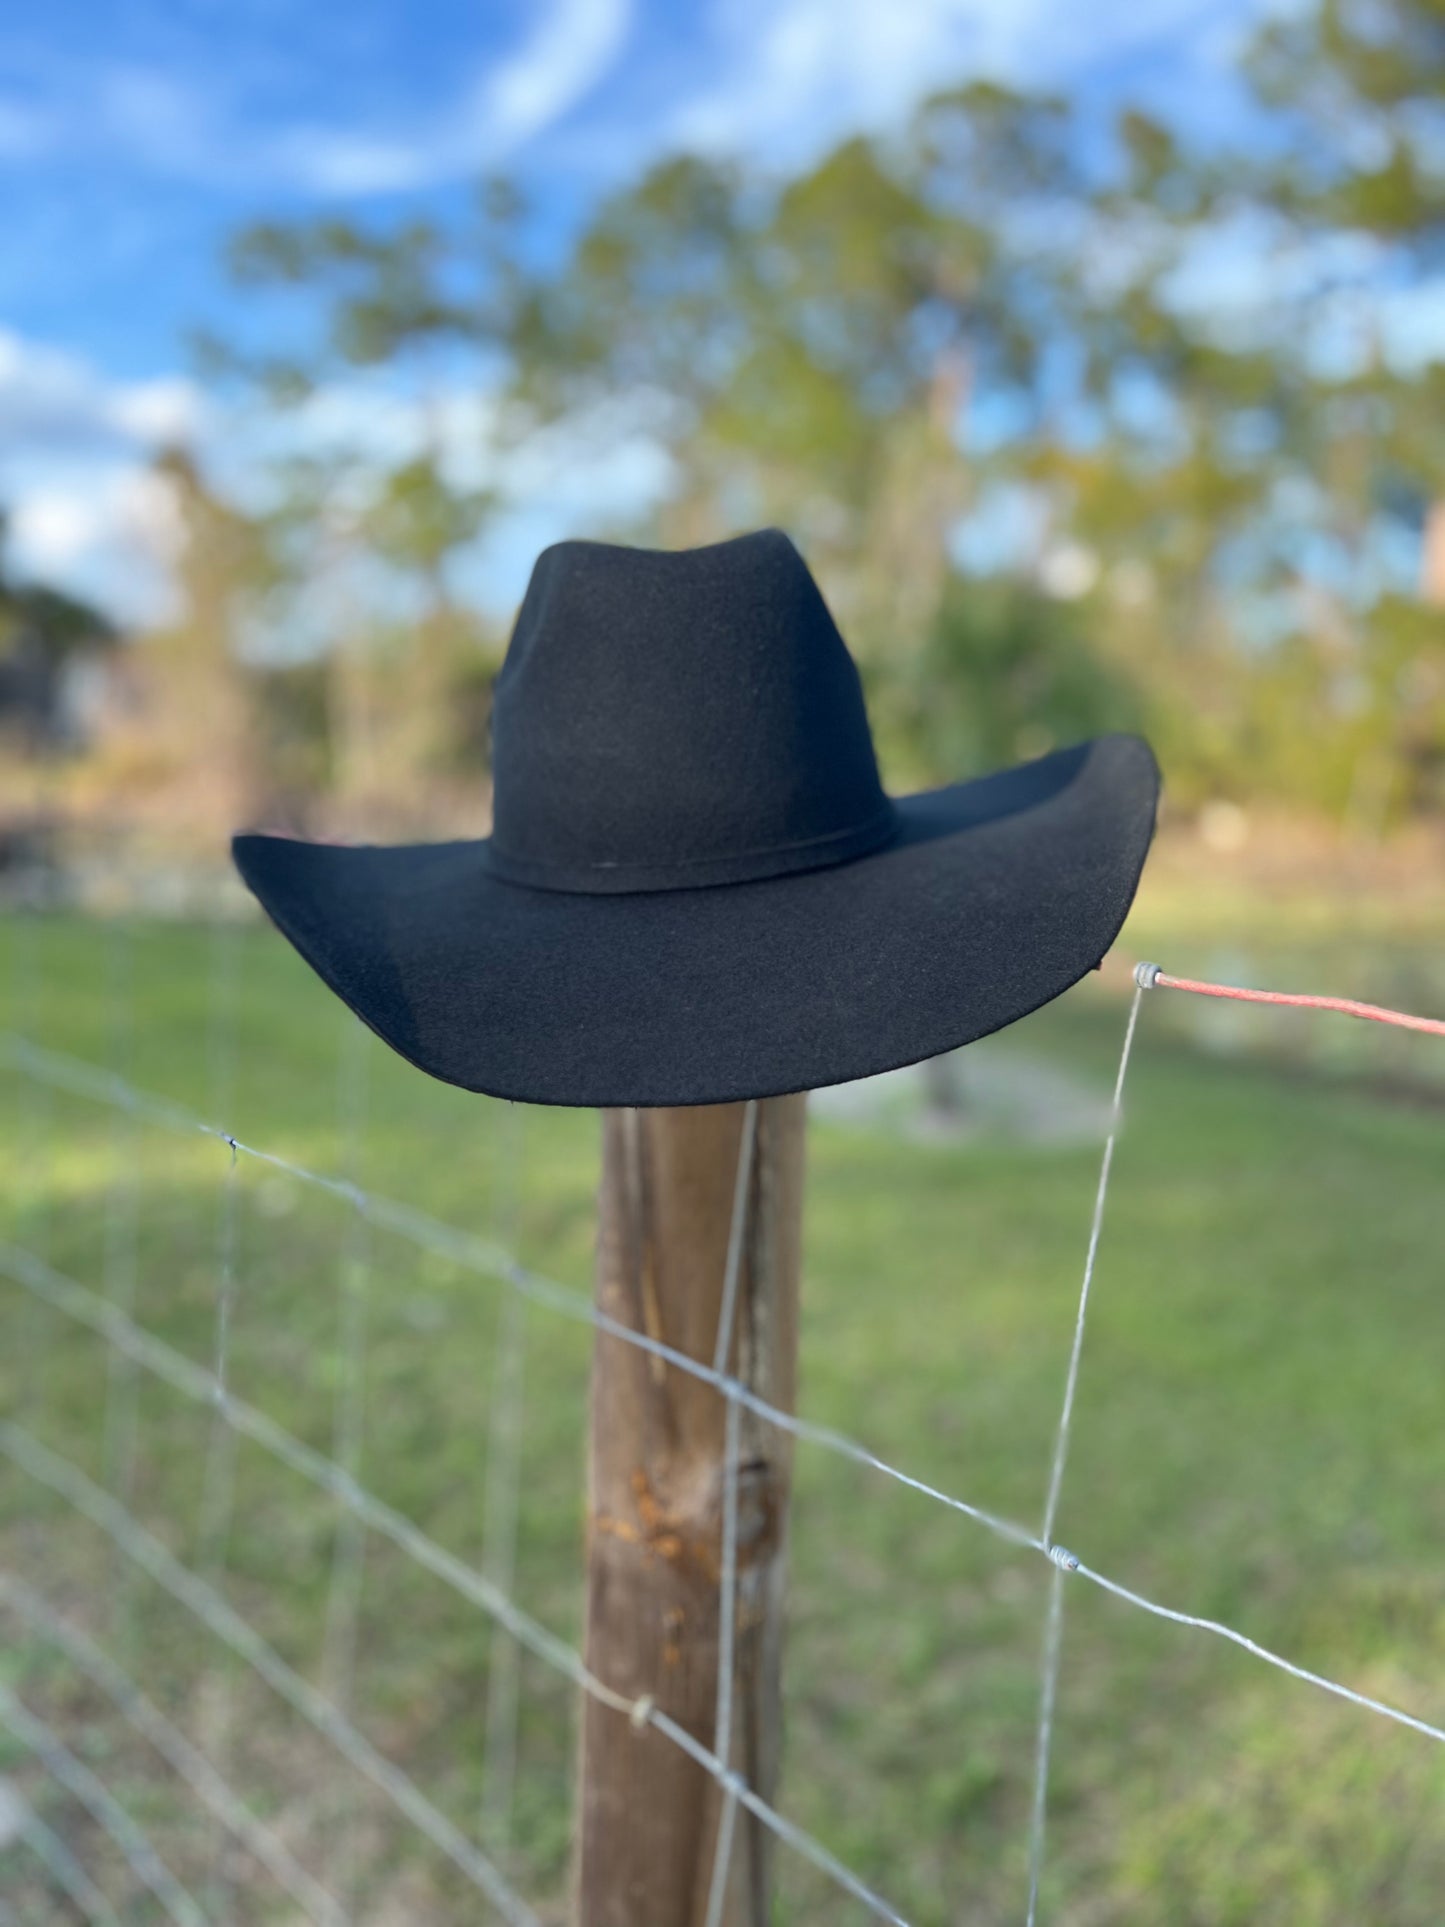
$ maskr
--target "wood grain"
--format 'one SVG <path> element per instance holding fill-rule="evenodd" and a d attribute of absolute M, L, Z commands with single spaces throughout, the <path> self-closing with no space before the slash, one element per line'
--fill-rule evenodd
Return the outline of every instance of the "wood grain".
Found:
<path fill-rule="evenodd" d="M 594 1348 L 588 1486 L 585 1661 L 604 1682 L 632 1698 L 647 1696 L 710 1748 L 714 1745 L 727 1402 L 715 1388 L 600 1331 Z M 605 1112 L 596 1273 L 597 1306 L 611 1317 L 710 1365 L 716 1343 L 744 1105 Z M 575 1916 L 580 1927 L 703 1927 L 723 1797 L 712 1778 L 656 1730 L 636 1730 L 626 1716 L 587 1699 L 582 1716 Z M 776 1790 L 780 1750 L 779 1695 L 788 1511 L 792 1468 L 791 1437 L 742 1408 L 739 1434 L 738 1573 L 731 1764 L 770 1802 Z M 730 1366 L 744 1383 L 781 1410 L 794 1410 L 806 1098 L 798 1096 L 760 1102 Z M 727 1927 L 763 1927 L 769 1916 L 772 1835 L 741 1807 L 733 1833 L 724 1921 Z"/>

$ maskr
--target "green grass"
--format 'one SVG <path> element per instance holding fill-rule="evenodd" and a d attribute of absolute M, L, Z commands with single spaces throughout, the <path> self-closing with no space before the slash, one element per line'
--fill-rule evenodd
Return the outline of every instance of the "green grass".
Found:
<path fill-rule="evenodd" d="M 1374 1087 L 1396 1057 L 1279 1063 L 1203 1050 L 1161 998 L 1145 1004 L 1096 1285 L 1059 1536 L 1095 1567 L 1168 1604 L 1225 1619 L 1305 1665 L 1445 1721 L 1442 1207 L 1445 1111 Z M 1049 1923 L 1439 1923 L 1445 1882 L 1445 1754 L 1431 1742 L 1327 1698 L 1205 1635 L 1163 1624 L 1070 1582 L 1043 1916 Z M 894 1483 L 805 1444 L 797 1466 L 783 1806 L 919 1924 L 1016 1922 L 1021 1916 L 1046 1565 Z M 941 1487 L 1032 1523 L 1041 1507 L 1098 1164 L 1098 1149 L 922 1145 L 816 1120 L 810 1145 L 801 1408 Z M 324 1171 L 344 1165 L 337 1096 L 349 1049 L 337 1010 L 275 936 L 246 926 L 229 956 L 198 928 L 53 919 L 12 924 L 11 1008 L 42 1040 L 226 1121 L 240 1138 Z M 0 1466 L 0 1556 L 121 1653 L 155 1699 L 221 1754 L 233 1779 L 317 1870 L 351 1883 L 368 1922 L 458 1923 L 478 1917 L 458 1876 L 273 1698 L 56 1500 Z M 226 1147 L 146 1126 L 0 1073 L 0 1233 L 97 1288 L 127 1290 L 127 1171 L 136 1179 L 136 1316 L 186 1355 L 209 1364 Z M 377 1233 L 368 1293 L 365 1483 L 465 1558 L 481 1555 L 489 1387 L 503 1288 Z M 514 1214 L 523 1257 L 551 1275 L 587 1286 L 598 1131 L 590 1114 L 512 1110 L 432 1084 L 368 1043 L 369 1115 L 359 1174 L 366 1185 L 483 1232 Z M 476 1827 L 490 1643 L 478 1614 L 372 1534 L 366 1544 L 355 1719 L 460 1825 Z M 233 1388 L 321 1449 L 331 1451 L 349 1215 L 344 1205 L 242 1158 L 238 1166 Z M 102 1345 L 6 1287 L 0 1336 L 3 1407 L 97 1478 L 106 1476 L 105 1429 L 136 1400 L 135 1510 L 182 1559 L 199 1560 L 210 1418 L 150 1377 L 116 1378 Z M 518 1598 L 562 1633 L 577 1631 L 586 1330 L 529 1310 Z M 129 1802 L 173 1865 L 198 1887 L 221 1865 L 238 1921 L 289 1918 L 245 1858 L 218 1862 L 197 1810 L 71 1667 L 7 1616 L 3 1674 Z M 289 1472 L 242 1444 L 224 1582 L 234 1602 L 298 1670 L 319 1678 L 336 1508 Z M 527 1661 L 511 1871 L 558 1919 L 565 1882 L 573 1713 L 567 1689 Z M 1007 1048 L 1052 1058 L 1106 1089 L 1122 1034 L 1123 1004 L 1090 985 L 1014 1030 Z M 125 1870 L 11 1745 L 0 1758 L 118 1894 Z M 780 1922 L 847 1921 L 837 1895 L 784 1853 Z M 19 1847 L 0 1859 L 0 1887 L 23 1923 L 67 1920 Z M 1208 965 L 1179 935 L 1172 967 Z"/>

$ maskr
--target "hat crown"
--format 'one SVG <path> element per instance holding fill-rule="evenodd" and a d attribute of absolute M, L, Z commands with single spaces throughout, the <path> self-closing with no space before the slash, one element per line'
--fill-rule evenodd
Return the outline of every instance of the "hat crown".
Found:
<path fill-rule="evenodd" d="M 493 870 L 503 878 L 540 887 L 602 893 L 733 883 L 829 865 L 878 847 L 894 833 L 893 811 L 881 789 L 857 670 L 806 565 L 786 534 L 769 529 L 703 548 L 662 552 L 577 540 L 544 550 L 534 568 L 495 690 Z"/>

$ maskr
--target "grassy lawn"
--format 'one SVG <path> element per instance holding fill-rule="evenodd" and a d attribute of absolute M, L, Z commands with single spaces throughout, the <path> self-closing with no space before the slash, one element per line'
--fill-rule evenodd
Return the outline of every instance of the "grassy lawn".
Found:
<path fill-rule="evenodd" d="M 1301 1062 L 1293 1017 L 1227 1040 L 1190 1028 L 1161 995 L 1145 1002 L 1100 1262 L 1058 1537 L 1095 1567 L 1162 1602 L 1226 1620 L 1305 1665 L 1445 1722 L 1445 1395 L 1445 1109 L 1401 1078 L 1400 1039 L 1352 1035 L 1347 1056 Z M 1445 1914 L 1445 1749 L 1288 1679 L 1218 1640 L 1152 1620 L 1077 1580 L 1069 1584 L 1043 1918 L 1053 1924 L 1435 1923 Z M 798 1457 L 783 1806 L 920 1925 L 1021 1920 L 1046 1565 L 893 1483 L 805 1444 Z M 239 1137 L 483 1232 L 513 1230 L 530 1265 L 586 1287 L 598 1134 L 591 1114 L 513 1110 L 430 1083 L 360 1035 L 269 930 L 11 919 L 7 1023 L 226 1123 Z M 916 1142 L 819 1118 L 811 1131 L 801 1409 L 945 1489 L 1033 1524 L 1040 1514 L 1100 1153 L 1097 1146 Z M 348 1206 L 226 1150 L 42 1086 L 0 1070 L 0 1236 L 134 1305 L 144 1326 L 209 1366 L 225 1188 L 233 1184 L 236 1302 L 229 1359 L 234 1390 L 328 1453 L 347 1368 L 341 1317 L 361 1256 Z M 62 1503 L 0 1462 L 0 1565 L 37 1585 L 116 1654 L 317 1872 L 346 1890 L 367 1922 L 454 1923 L 479 1917 L 462 1878 L 264 1687 Z M 366 1276 L 365 1483 L 464 1558 L 483 1555 L 488 1417 L 505 1288 L 376 1231 Z M 351 1699 L 356 1724 L 470 1834 L 480 1823 L 491 1641 L 477 1612 L 374 1535 L 366 1539 Z M 3 1409 L 99 1480 L 134 1420 L 134 1511 L 180 1558 L 216 1561 L 205 1501 L 211 1415 L 149 1376 L 114 1372 L 103 1345 L 5 1284 L 0 1339 Z M 171 1865 L 228 1920 L 294 1919 L 244 1855 L 226 1856 L 179 1784 L 64 1658 L 5 1612 L 3 1676 L 129 1804 Z M 586 1330 L 535 1307 L 527 1312 L 517 1598 L 559 1632 L 577 1631 Z M 336 1506 L 256 1448 L 240 1445 L 221 1584 L 298 1672 L 323 1678 Z M 502 1856 L 531 1899 L 558 1920 L 565 1883 L 573 1709 L 565 1686 L 525 1661 L 514 1810 Z M 1122 1034 L 1124 999 L 1091 983 L 998 1044 L 1107 1091 Z M 11 1744 L 0 1760 L 113 1893 L 127 1892 L 124 1864 Z M 71 1920 L 21 1846 L 0 1853 L 0 1888 L 21 1923 Z M 784 1853 L 780 1922 L 854 1918 L 832 1890 Z M 1218 961 L 1154 919 L 1124 949 L 1204 974 Z M 365 1085 L 366 1129 L 337 1123 Z M 161 1917 L 137 1898 L 127 1921 Z"/>

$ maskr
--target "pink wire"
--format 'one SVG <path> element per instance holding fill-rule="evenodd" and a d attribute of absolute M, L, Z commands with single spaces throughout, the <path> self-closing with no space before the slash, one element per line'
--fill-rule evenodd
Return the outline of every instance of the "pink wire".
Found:
<path fill-rule="evenodd" d="M 1154 985 L 1206 996 L 1264 1004 L 1330 1011 L 1434 1035 L 1445 1036 L 1445 1021 L 1418 1016 L 1347 998 L 1267 991 L 1218 984 L 1166 975 L 1161 972 L 1152 979 Z"/>

